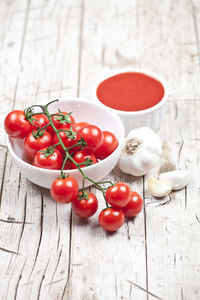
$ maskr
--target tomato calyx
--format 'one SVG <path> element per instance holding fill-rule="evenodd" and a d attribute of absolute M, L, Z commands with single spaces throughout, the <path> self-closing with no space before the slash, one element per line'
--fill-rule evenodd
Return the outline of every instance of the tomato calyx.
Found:
<path fill-rule="evenodd" d="M 87 142 L 81 137 L 81 139 L 77 141 L 77 144 L 79 144 L 83 150 L 85 147 L 86 145 L 87 147 Z"/>
<path fill-rule="evenodd" d="M 87 158 L 86 160 L 80 163 L 77 163 L 78 166 L 85 165 L 83 166 L 88 166 L 92 165 L 93 162 L 92 159 Z"/>
<path fill-rule="evenodd" d="M 90 193 L 86 191 L 83 189 L 81 193 L 78 194 L 77 200 L 79 200 L 79 201 L 83 199 L 89 200 L 88 199 L 90 198 L 88 197 Z"/>
<path fill-rule="evenodd" d="M 60 176 L 55 178 L 60 179 L 64 179 L 69 177 L 71 175 L 68 173 L 61 172 Z"/>
<path fill-rule="evenodd" d="M 71 139 L 75 139 L 77 134 L 77 132 L 73 131 L 72 125 L 69 130 L 65 130 L 65 129 L 58 130 L 58 132 L 64 132 L 66 136 L 67 137 Z"/>
<path fill-rule="evenodd" d="M 30 108 L 25 109 L 24 112 L 25 117 L 30 123 L 34 125 L 31 121 L 33 114 L 33 109 L 29 107 Z"/>
<path fill-rule="evenodd" d="M 36 132 L 35 130 L 32 131 L 32 135 L 33 135 L 35 139 L 37 139 L 43 136 L 46 129 L 46 128 L 41 130 L 40 128 L 37 128 Z"/>
<path fill-rule="evenodd" d="M 60 122 L 61 124 L 66 123 L 72 123 L 72 122 L 69 117 L 72 115 L 72 112 L 65 114 L 62 113 L 60 109 L 58 109 L 59 113 L 58 114 L 54 114 L 54 118 Z"/>
<path fill-rule="evenodd" d="M 57 145 L 52 145 L 54 146 L 49 147 L 44 150 L 43 149 L 38 151 L 39 152 L 43 153 L 45 157 L 45 158 L 53 154 L 55 150 L 56 146 Z"/>
<path fill-rule="evenodd" d="M 37 121 L 38 120 L 34 118 L 34 115 L 39 114 L 41 114 L 41 112 L 39 113 L 34 113 L 33 109 L 34 108 L 30 107 L 24 110 L 25 118 L 35 127 L 37 127 L 34 123 L 33 121 Z"/>

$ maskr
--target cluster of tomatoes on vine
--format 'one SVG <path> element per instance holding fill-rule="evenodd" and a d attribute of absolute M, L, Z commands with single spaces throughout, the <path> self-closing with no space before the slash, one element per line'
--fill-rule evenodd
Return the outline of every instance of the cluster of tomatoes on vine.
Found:
<path fill-rule="evenodd" d="M 95 214 L 98 208 L 98 201 L 94 193 L 84 190 L 85 179 L 91 181 L 96 187 L 102 191 L 106 204 L 106 208 L 102 210 L 99 216 L 99 223 L 105 230 L 114 231 L 118 229 L 124 222 L 124 216 L 133 217 L 137 215 L 142 209 L 143 205 L 143 201 L 139 194 L 134 191 L 131 191 L 129 186 L 123 182 L 119 182 L 115 184 L 109 181 L 97 182 L 87 176 L 82 168 L 95 164 L 109 156 L 118 147 L 118 141 L 114 134 L 108 131 L 103 131 L 97 126 L 83 122 L 76 122 L 72 114 L 63 111 L 59 111 L 53 114 L 49 114 L 48 107 L 53 101 L 45 105 L 34 105 L 24 110 L 14 110 L 7 115 L 4 122 L 4 126 L 7 133 L 10 137 L 24 139 L 24 153 L 26 158 L 33 166 L 47 169 L 60 170 L 61 174 L 59 178 L 55 179 L 52 184 L 50 190 L 52 196 L 55 201 L 62 203 L 72 203 L 72 208 L 75 214 L 82 218 L 88 218 Z M 80 191 L 77 181 L 74 177 L 65 174 L 64 170 L 71 170 L 78 169 L 83 176 L 82 187 Z M 39 107 L 41 112 L 34 113 L 34 107 Z M 105 184 L 110 184 L 106 188 Z"/>

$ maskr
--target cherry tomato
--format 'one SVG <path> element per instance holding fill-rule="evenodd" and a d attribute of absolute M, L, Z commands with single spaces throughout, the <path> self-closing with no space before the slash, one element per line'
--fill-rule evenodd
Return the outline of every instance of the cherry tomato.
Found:
<path fill-rule="evenodd" d="M 95 214 L 98 208 L 98 201 L 96 197 L 93 193 L 89 192 L 87 196 L 87 197 L 84 198 L 79 200 L 79 195 L 82 195 L 82 192 L 80 192 L 79 191 L 78 196 L 72 203 L 72 208 L 75 214 L 80 217 L 83 218 L 88 218 Z"/>
<path fill-rule="evenodd" d="M 46 147 L 47 147 L 51 146 L 52 142 L 52 137 L 49 133 L 45 131 L 41 137 L 35 138 L 33 134 L 33 133 L 37 133 L 35 129 L 32 134 L 32 132 L 28 134 L 25 138 L 24 143 L 24 151 L 27 158 L 30 162 L 32 162 L 37 151 L 38 151 Z"/>
<path fill-rule="evenodd" d="M 92 161 L 91 164 L 93 164 L 97 163 L 97 160 L 95 156 L 91 151 L 87 149 L 83 149 L 83 150 L 78 151 L 74 154 L 73 159 L 78 163 L 82 163 L 86 161 L 86 159 L 90 159 Z M 76 166 L 72 161 L 72 164 L 71 165 L 73 169 L 74 169 L 78 168 Z M 86 166 L 87 165 L 83 164 L 79 166 L 82 168 Z"/>
<path fill-rule="evenodd" d="M 61 116 L 59 112 L 57 113 L 55 114 L 57 115 L 52 116 L 52 120 L 54 125 L 58 130 L 62 129 L 66 129 L 66 130 L 70 129 L 71 125 L 74 130 L 77 128 L 76 127 L 75 120 L 73 116 L 71 114 L 68 118 L 68 120 L 72 123 L 63 122 L 63 118 L 62 115 Z M 55 133 L 54 128 L 53 130 L 52 126 L 48 126 L 47 131 L 54 135 Z M 61 112 L 62 114 L 67 115 L 69 113 L 65 112 Z"/>
<path fill-rule="evenodd" d="M 14 110 L 7 115 L 4 121 L 4 126 L 7 134 L 12 137 L 15 138 L 24 138 L 27 134 L 31 132 L 32 128 L 32 126 L 30 122 L 25 118 L 25 115 L 23 111 L 19 110 Z"/>
<path fill-rule="evenodd" d="M 111 231 L 115 231 L 123 225 L 124 221 L 124 215 L 121 209 L 113 208 L 110 207 L 103 210 L 101 212 L 99 216 L 99 223 L 103 228 L 104 230 Z"/>
<path fill-rule="evenodd" d="M 33 124 L 32 129 L 37 129 L 38 127 L 41 128 L 49 123 L 49 121 L 48 117 L 44 114 L 40 114 L 32 116 L 32 121 L 34 125 Z"/>
<path fill-rule="evenodd" d="M 87 146 L 85 148 L 87 147 L 88 148 L 93 151 L 94 151 L 101 145 L 103 138 L 103 134 L 101 130 L 96 126 L 92 125 L 87 125 L 79 130 L 79 132 L 81 136 L 85 141 L 87 144 Z"/>
<path fill-rule="evenodd" d="M 70 203 L 74 199 L 77 197 L 78 189 L 78 184 L 75 178 L 71 176 L 70 176 L 66 178 L 59 178 L 54 181 L 53 182 L 50 189 L 51 194 L 54 200 L 61 203 Z"/>
<path fill-rule="evenodd" d="M 127 205 L 129 201 L 131 196 L 131 192 L 130 188 L 127 184 L 123 182 L 120 182 L 116 184 L 107 189 L 106 194 L 106 201 L 111 205 L 115 207 L 121 208 Z"/>
<path fill-rule="evenodd" d="M 80 123 L 76 123 L 76 131 L 78 131 L 84 127 L 90 124 L 86 122 L 78 122 Z"/>
<path fill-rule="evenodd" d="M 70 159 L 67 159 L 67 160 L 64 167 L 65 170 L 69 170 L 74 169 L 72 167 L 72 163 Z"/>
<path fill-rule="evenodd" d="M 66 132 L 61 132 L 63 131 L 59 132 L 59 134 L 63 142 L 65 147 L 67 148 L 72 146 L 76 144 L 80 139 L 80 135 L 78 132 L 74 137 L 74 139 L 73 139 L 69 137 L 68 137 Z M 69 150 L 69 154 L 70 153 L 80 150 L 81 148 L 82 147 L 79 146 L 75 147 Z M 53 143 L 55 144 L 59 142 L 59 140 L 56 134 L 55 134 L 53 139 Z M 58 145 L 56 148 L 62 153 L 64 153 L 64 151 L 61 145 Z"/>
<path fill-rule="evenodd" d="M 34 166 L 47 169 L 52 169 L 57 170 L 61 169 L 63 160 L 61 154 L 56 148 L 53 153 L 45 157 L 45 153 L 41 152 L 37 152 L 34 158 L 33 163 Z M 42 150 L 46 151 L 47 149 L 48 148 L 44 148 L 40 150 Z"/>
<path fill-rule="evenodd" d="M 131 197 L 127 205 L 121 209 L 126 217 L 133 217 L 135 216 L 142 211 L 143 205 L 143 201 L 141 197 L 137 192 L 133 191 L 131 191 Z"/>
<path fill-rule="evenodd" d="M 98 149 L 94 152 L 97 158 L 102 159 L 103 159 L 107 157 L 112 153 L 114 152 L 114 151 L 117 147 L 119 143 L 118 142 L 117 137 L 116 139 L 115 135 L 108 131 L 103 131 L 103 139 L 102 143 Z"/>

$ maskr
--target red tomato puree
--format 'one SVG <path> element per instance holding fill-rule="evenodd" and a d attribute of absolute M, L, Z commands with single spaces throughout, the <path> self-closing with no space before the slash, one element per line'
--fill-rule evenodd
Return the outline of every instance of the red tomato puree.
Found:
<path fill-rule="evenodd" d="M 97 89 L 96 93 L 99 100 L 105 105 L 112 108 L 117 110 L 128 111 L 138 111 L 142 110 L 147 109 L 154 106 L 162 100 L 164 94 L 164 90 L 163 86 L 160 82 L 153 78 L 144 74 L 135 72 L 127 72 L 118 74 L 107 79 L 100 83 Z"/>

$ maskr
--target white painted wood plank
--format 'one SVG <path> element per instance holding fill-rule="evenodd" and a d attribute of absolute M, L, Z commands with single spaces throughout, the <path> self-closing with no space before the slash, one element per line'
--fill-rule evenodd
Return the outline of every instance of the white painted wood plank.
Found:
<path fill-rule="evenodd" d="M 46 103 L 49 98 L 57 97 L 75 97 L 77 92 L 76 89 L 78 78 L 79 35 L 80 23 L 80 13 L 81 9 L 79 0 L 71 2 L 59 1 L 41 1 L 41 8 L 36 9 L 32 9 L 29 18 L 27 29 L 26 42 L 24 46 L 22 61 L 23 69 L 20 75 L 19 83 L 19 87 L 17 92 L 18 104 L 22 107 L 35 103 Z M 33 8 L 38 1 L 34 1 L 32 4 Z"/>
<path fill-rule="evenodd" d="M 196 49 L 196 39 L 195 35 L 191 1 L 187 0 L 163 1 L 160 6 L 156 0 L 154 1 L 140 1 L 138 10 L 139 28 L 139 38 L 140 44 L 138 53 L 141 67 L 151 69 L 164 77 L 168 81 L 170 90 L 170 97 L 174 99 L 188 99 L 199 98 L 200 88 L 198 83 L 200 79 L 199 68 L 199 61 Z"/>
<path fill-rule="evenodd" d="M 145 246 L 143 216 L 142 212 L 135 220 L 130 220 L 115 234 L 106 233 L 98 224 L 98 215 L 105 206 L 102 196 L 96 189 L 92 189 L 99 199 L 99 206 L 98 213 L 89 220 L 83 222 L 79 217 L 73 216 L 72 248 L 69 286 L 65 298 L 76 299 L 81 299 L 85 296 L 85 299 L 101 299 L 101 297 L 107 299 L 120 299 L 120 297 L 128 297 L 130 285 L 128 279 L 145 289 Z M 139 289 L 133 284 L 132 287 L 132 296 L 139 297 L 142 299 L 146 298 L 146 294 Z M 142 189 L 141 178 L 136 182 L 132 183 L 132 187 L 142 194 Z M 120 181 L 119 173 L 116 169 L 108 179 Z M 126 182 L 130 184 L 130 177 L 123 178 Z"/>
<path fill-rule="evenodd" d="M 193 177 L 192 183 L 185 189 L 181 191 L 171 193 L 171 199 L 167 197 L 159 202 L 152 198 L 147 207 L 147 245 L 148 266 L 149 274 L 154 274 L 148 277 L 149 288 L 164 299 L 168 298 L 173 299 L 177 298 L 190 299 L 199 299 L 200 292 L 199 287 L 200 274 L 199 273 L 199 263 L 200 257 L 199 252 L 195 250 L 198 249 L 200 242 L 199 233 L 199 220 L 198 218 L 200 209 L 199 196 L 199 143 L 198 139 L 199 133 L 199 128 L 195 126 L 196 121 L 200 108 L 199 101 L 192 101 L 178 101 L 177 106 L 170 102 L 168 113 L 168 120 L 165 127 L 163 127 L 160 133 L 165 144 L 166 141 L 165 136 L 169 137 L 167 144 L 170 150 L 165 154 L 170 163 L 175 164 L 176 168 L 188 169 L 192 171 Z M 147 191 L 146 197 L 151 198 Z M 161 272 L 163 274 L 162 281 L 160 277 Z M 180 130 L 182 133 L 182 138 L 180 135 Z M 166 201 L 170 202 L 163 205 Z"/>
<path fill-rule="evenodd" d="M 7 148 L 2 146 L 0 146 L 0 154 L 1 152 L 0 159 L 0 185 L 1 189 L 0 192 L 2 195 L 2 190 L 4 178 L 5 166 L 7 158 Z"/>
<path fill-rule="evenodd" d="M 3 128 L 3 124 L 4 118 L 8 111 L 12 109 L 14 101 L 16 94 L 16 89 L 21 66 L 21 53 L 23 48 L 24 42 L 24 36 L 26 29 L 26 23 L 28 11 L 29 4 L 29 0 L 17 0 L 13 1 L 0 1 L 0 18 L 1 22 L 0 31 L 0 144 L 4 146 L 6 142 L 5 135 Z"/>
<path fill-rule="evenodd" d="M 21 177 L 9 157 L 7 162 L 2 193 L 1 212 L 0 216 L 4 221 L 1 230 L 1 248 L 0 253 L 2 257 L 1 263 L 0 298 L 19 299 L 37 299 L 42 298 L 61 299 L 64 288 L 68 279 L 68 269 L 70 234 L 70 206 L 56 204 L 52 199 L 48 190 L 42 189 L 32 184 Z M 78 77 L 79 43 L 80 17 L 81 8 L 79 0 L 72 2 L 59 1 L 31 1 L 29 9 L 23 46 L 21 50 L 21 68 L 18 75 L 15 102 L 15 108 L 23 108 L 31 104 L 47 102 L 50 97 L 67 96 L 75 96 Z M 19 14 L 23 13 L 24 8 L 19 6 Z"/>
<path fill-rule="evenodd" d="M 192 169 L 194 177 L 198 178 L 199 168 L 198 152 L 199 144 L 193 140 L 198 139 L 199 133 L 199 127 L 197 123 L 199 107 L 199 102 L 190 100 L 194 98 L 199 98 L 199 63 L 198 50 L 196 42 L 193 11 L 192 6 L 190 1 L 176 1 L 172 3 L 168 1 L 162 6 L 157 6 L 157 12 L 153 8 L 153 2 L 150 6 L 149 13 L 144 17 L 143 11 L 141 11 L 140 24 L 141 32 L 143 31 L 144 44 L 150 44 L 152 39 L 146 39 L 146 32 L 150 25 L 150 20 L 155 20 L 160 19 L 160 26 L 156 26 L 158 31 L 162 29 L 162 36 L 166 36 L 167 44 L 165 48 L 153 49 L 151 53 L 144 56 L 144 63 L 148 62 L 156 71 L 166 73 L 170 86 L 172 100 L 181 99 L 177 102 L 174 101 L 168 105 L 168 111 L 162 128 L 160 132 L 163 141 L 164 149 L 164 156 L 161 165 L 166 163 L 177 168 L 187 168 Z M 171 202 L 168 196 L 160 202 L 149 195 L 145 188 L 145 197 L 148 198 L 146 207 L 147 249 L 148 271 L 148 289 L 163 299 L 199 299 L 199 254 L 194 249 L 198 248 L 200 240 L 198 234 L 199 224 L 196 218 L 196 212 L 200 209 L 198 200 L 199 196 L 198 185 L 193 183 L 185 190 L 171 193 Z M 155 169 L 151 174 L 157 175 L 159 171 Z M 163 62 L 163 57 L 168 58 Z M 155 59 L 150 61 L 150 57 Z M 170 202 L 163 205 L 166 201 Z M 182 101 L 188 98 L 188 101 Z M 150 175 L 145 178 L 147 180 Z"/>
<path fill-rule="evenodd" d="M 82 221 L 77 217 L 73 215 L 72 246 L 70 264 L 70 280 L 63 299 L 133 299 L 146 299 L 147 295 L 141 288 L 146 289 L 146 269 L 145 248 L 144 217 L 143 213 L 133 220 L 128 221 L 116 234 L 107 234 L 98 224 L 98 216 L 101 210 L 105 205 L 101 193 L 94 189 L 93 190 L 99 198 L 99 209 L 97 214 L 87 221 Z M 129 37 L 137 33 L 137 26 L 135 17 L 137 12 L 136 1 L 103 1 L 99 2 L 89 1 L 84 1 L 83 33 L 82 40 L 83 46 L 81 60 L 80 97 L 91 96 L 92 86 L 103 70 L 114 67 L 113 53 L 117 53 L 119 46 L 124 44 L 124 48 L 127 54 L 131 57 L 130 48 L 127 48 L 127 40 L 132 44 L 133 40 Z M 142 194 L 143 192 L 143 178 L 135 179 L 129 176 L 124 176 L 116 169 L 108 176 L 109 180 L 118 181 L 122 180 L 130 184 L 136 190 Z M 125 61 L 119 61 L 117 66 L 123 66 Z"/>
<path fill-rule="evenodd" d="M 192 171 L 193 177 L 192 183 L 184 190 L 171 193 L 170 197 L 166 197 L 161 201 L 157 200 L 150 196 L 146 190 L 146 197 L 150 200 L 147 206 L 147 237 L 148 277 L 148 285 L 150 290 L 164 299 L 199 299 L 200 292 L 199 287 L 200 276 L 199 271 L 199 263 L 200 257 L 198 249 L 200 242 L 199 233 L 199 220 L 198 218 L 200 210 L 199 195 L 199 143 L 198 139 L 199 133 L 199 128 L 194 126 L 200 109 L 199 101 L 178 101 L 177 106 L 173 103 L 170 103 L 167 115 L 168 120 L 160 132 L 164 144 L 167 143 L 168 147 L 161 164 L 168 162 L 178 168 L 188 169 Z M 154 175 L 158 175 L 158 170 L 154 170 Z M 182 130 L 182 138 L 180 135 L 180 130 Z"/>

